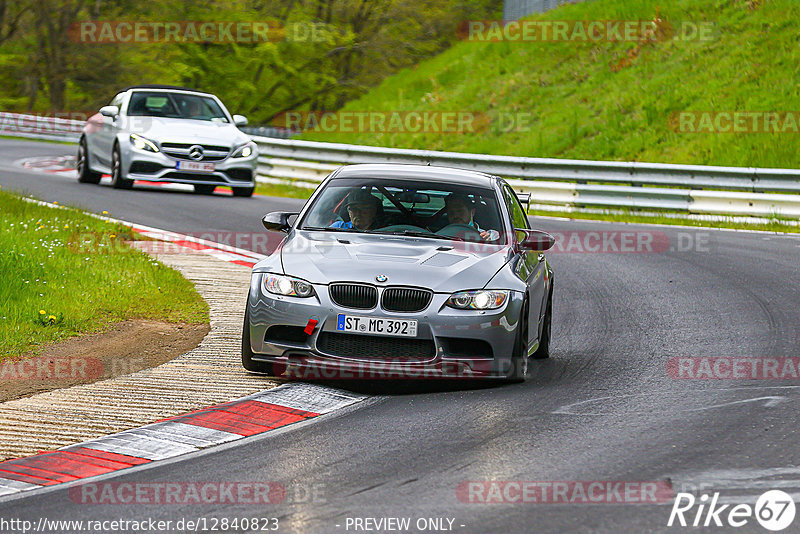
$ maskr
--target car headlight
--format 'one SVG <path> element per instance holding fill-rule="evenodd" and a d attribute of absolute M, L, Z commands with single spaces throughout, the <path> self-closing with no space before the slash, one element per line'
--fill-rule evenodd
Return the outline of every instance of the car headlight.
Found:
<path fill-rule="evenodd" d="M 450 307 L 458 309 L 469 309 L 486 310 L 499 308 L 504 304 L 508 297 L 508 291 L 488 290 L 479 290 L 475 291 L 466 291 L 455 293 L 450 297 L 446 303 Z"/>
<path fill-rule="evenodd" d="M 239 158 L 248 157 L 255 153 L 257 149 L 256 143 L 250 142 L 235 149 L 231 157 L 235 158 Z"/>
<path fill-rule="evenodd" d="M 130 141 L 134 148 L 141 150 L 153 152 L 158 153 L 159 149 L 154 142 L 146 138 L 136 134 L 130 134 Z"/>
<path fill-rule="evenodd" d="M 312 285 L 305 281 L 295 278 L 287 276 L 275 274 L 265 274 L 263 283 L 264 288 L 267 292 L 279 295 L 301 297 L 305 298 L 314 295 L 314 291 Z"/>

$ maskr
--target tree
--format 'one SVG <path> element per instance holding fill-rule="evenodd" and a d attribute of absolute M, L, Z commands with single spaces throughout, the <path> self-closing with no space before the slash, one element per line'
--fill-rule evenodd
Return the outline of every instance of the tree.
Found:
<path fill-rule="evenodd" d="M 20 1 L 9 2 L 8 0 L 0 0 L 0 46 L 15 34 L 19 28 L 24 16 L 27 14 L 30 8 L 30 4 Z"/>
<path fill-rule="evenodd" d="M 37 46 L 37 58 L 47 85 L 51 109 L 60 110 L 65 110 L 65 95 L 67 86 L 69 58 L 73 48 L 69 38 L 70 27 L 76 20 L 83 7 L 84 0 L 33 0 L 33 7 L 35 22 Z"/>
<path fill-rule="evenodd" d="M 96 108 L 121 87 L 135 83 L 173 83 L 216 92 L 234 111 L 248 114 L 253 123 L 264 122 L 287 110 L 334 110 L 369 90 L 391 74 L 443 50 L 455 40 L 458 21 L 473 18 L 489 18 L 500 9 L 501 0 L 180 0 L 166 3 L 151 3 L 123 0 L 0 0 L 0 40 L 1 66 L 12 65 L 13 76 L 0 77 L 0 107 L 27 98 L 29 108 L 58 110 Z M 85 20 L 257 22 L 271 20 L 286 30 L 268 41 L 226 42 L 80 43 L 70 32 L 73 25 Z"/>

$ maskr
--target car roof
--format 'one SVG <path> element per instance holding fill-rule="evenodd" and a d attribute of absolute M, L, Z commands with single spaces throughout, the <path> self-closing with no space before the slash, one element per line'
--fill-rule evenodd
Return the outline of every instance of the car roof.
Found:
<path fill-rule="evenodd" d="M 446 167 L 408 164 L 355 164 L 342 167 L 330 179 L 351 178 L 389 178 L 411 180 L 423 180 L 492 188 L 497 178 L 492 175 L 476 171 Z"/>
<path fill-rule="evenodd" d="M 212 94 L 207 92 L 185 87 L 168 85 L 152 84 L 145 84 L 141 85 L 138 85 L 126 87 L 122 92 L 132 90 L 148 90 L 153 89 L 165 91 L 176 91 L 191 92 L 205 94 Z"/>

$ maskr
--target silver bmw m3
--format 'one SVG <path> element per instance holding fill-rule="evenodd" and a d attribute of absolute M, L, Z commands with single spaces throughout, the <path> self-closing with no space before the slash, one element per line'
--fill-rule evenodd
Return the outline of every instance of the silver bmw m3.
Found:
<path fill-rule="evenodd" d="M 382 164 L 344 166 L 326 178 L 299 213 L 268 213 L 262 220 L 267 229 L 287 233 L 274 253 L 254 266 L 245 314 L 242 345 L 242 364 L 249 371 L 300 378 L 497 378 L 525 380 L 528 357 L 547 358 L 549 354 L 554 276 L 542 252 L 553 246 L 553 236 L 530 228 L 524 208 L 514 191 L 502 178 L 472 171 L 427 166 Z"/>

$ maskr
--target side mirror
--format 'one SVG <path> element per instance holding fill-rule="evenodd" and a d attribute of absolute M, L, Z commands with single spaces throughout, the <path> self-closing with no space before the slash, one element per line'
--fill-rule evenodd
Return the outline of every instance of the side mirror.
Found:
<path fill-rule="evenodd" d="M 288 220 L 291 216 L 297 215 L 297 213 L 283 212 L 272 212 L 262 217 L 262 224 L 267 230 L 274 231 L 287 232 L 291 229 L 291 225 Z"/>
<path fill-rule="evenodd" d="M 519 249 L 523 250 L 538 251 L 543 251 L 552 248 L 555 243 L 555 238 L 551 235 L 543 231 L 524 229 L 515 229 L 517 236 Z"/>
<path fill-rule="evenodd" d="M 109 106 L 104 106 L 100 108 L 99 112 L 102 116 L 114 118 L 119 114 L 119 108 L 116 106 L 107 105 Z"/>
<path fill-rule="evenodd" d="M 239 126 L 244 126 L 248 124 L 248 121 L 246 117 L 241 115 L 233 115 L 233 119 L 234 125 Z"/>

